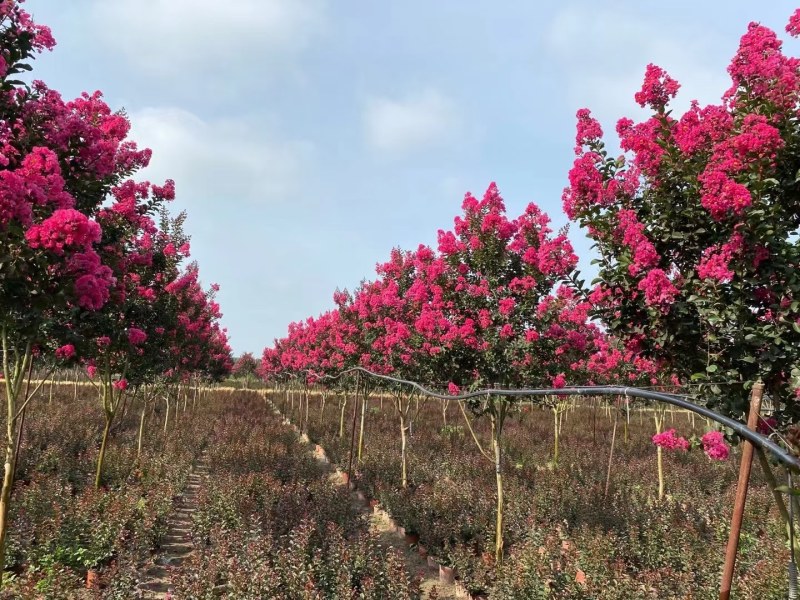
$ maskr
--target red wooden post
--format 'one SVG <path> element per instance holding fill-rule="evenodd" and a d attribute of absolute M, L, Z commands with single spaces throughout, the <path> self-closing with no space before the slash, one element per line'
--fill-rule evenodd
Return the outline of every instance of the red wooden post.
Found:
<path fill-rule="evenodd" d="M 730 600 L 732 583 L 737 554 L 743 516 L 749 483 L 754 448 L 752 442 L 744 441 L 735 501 L 726 553 L 719 598 L 723 600 Z M 753 387 L 750 399 L 750 405 L 747 424 L 748 428 L 755 431 L 757 427 L 764 387 L 763 383 L 759 380 Z"/>

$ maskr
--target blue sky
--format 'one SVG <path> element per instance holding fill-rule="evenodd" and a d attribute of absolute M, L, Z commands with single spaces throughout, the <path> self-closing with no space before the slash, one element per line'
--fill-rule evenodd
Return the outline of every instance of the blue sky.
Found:
<path fill-rule="evenodd" d="M 219 298 L 235 352 L 259 352 L 286 331 L 287 323 L 330 309 L 335 287 L 355 288 L 394 247 L 414 248 L 420 243 L 435 244 L 437 229 L 449 227 L 467 190 L 480 195 L 492 180 L 497 182 L 511 215 L 517 216 L 529 201 L 537 202 L 561 226 L 561 197 L 573 156 L 575 111 L 590 106 L 609 132 L 619 116 L 642 116 L 632 99 L 649 61 L 666 68 L 683 86 L 675 109 L 685 108 L 691 99 L 714 103 L 728 84 L 725 68 L 750 20 L 757 20 L 782 32 L 794 3 L 712 2 L 571 1 L 559 2 L 456 0 L 387 2 L 306 0 L 29 0 L 25 5 L 37 21 L 51 26 L 59 46 L 36 62 L 34 74 L 68 97 L 100 89 L 113 109 L 124 108 L 132 119 L 134 140 L 154 150 L 153 162 L 139 177 L 157 182 L 174 177 L 178 196 L 173 209 L 189 211 L 187 227 L 204 282 L 221 284 Z M 591 251 L 580 230 L 570 232 L 587 272 Z"/>

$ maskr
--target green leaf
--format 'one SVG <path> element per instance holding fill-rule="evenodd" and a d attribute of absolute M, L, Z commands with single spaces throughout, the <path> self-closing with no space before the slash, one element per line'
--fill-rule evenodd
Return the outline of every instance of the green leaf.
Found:
<path fill-rule="evenodd" d="M 708 365 L 706 368 L 706 372 L 711 373 L 715 373 L 718 369 L 718 367 L 719 366 L 711 364 L 713 365 Z"/>

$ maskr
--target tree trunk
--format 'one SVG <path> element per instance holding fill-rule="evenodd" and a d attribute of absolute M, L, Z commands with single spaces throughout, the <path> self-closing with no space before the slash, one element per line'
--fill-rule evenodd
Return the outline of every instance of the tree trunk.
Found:
<path fill-rule="evenodd" d="M 363 455 L 364 437 L 365 414 L 367 403 L 367 394 L 365 390 L 365 392 L 362 401 L 360 419 L 360 425 L 358 446 L 357 459 L 357 464 L 361 464 Z"/>
<path fill-rule="evenodd" d="M 606 498 L 608 494 L 609 489 L 613 458 L 616 435 L 617 427 L 618 414 L 616 412 L 613 427 L 611 445 L 609 456 L 604 494 L 604 498 Z"/>
<path fill-rule="evenodd" d="M 663 499 L 665 491 L 663 461 L 663 450 L 661 446 L 657 446 L 657 459 L 658 481 L 658 498 Z M 660 434 L 662 429 L 662 420 L 656 411 L 655 420 L 656 434 Z"/>
<path fill-rule="evenodd" d="M 3 588 L 3 574 L 5 563 L 5 543 L 8 527 L 8 511 L 14 480 L 14 465 L 15 461 L 14 450 L 13 430 L 13 426 L 10 420 L 9 425 L 9 436 L 6 444 L 3 485 L 0 491 L 0 588 Z"/>
<path fill-rule="evenodd" d="M 168 431 L 168 427 L 170 407 L 169 397 L 165 395 L 166 410 L 165 414 L 164 429 L 163 433 L 166 440 Z"/>
<path fill-rule="evenodd" d="M 400 419 L 401 443 L 401 455 L 402 475 L 401 484 L 403 489 L 407 489 L 407 455 L 406 450 L 407 444 L 405 420 L 401 412 Z"/>
<path fill-rule="evenodd" d="M 558 415 L 558 411 L 557 407 L 553 407 L 554 423 L 554 438 L 553 461 L 553 466 L 557 466 L 559 458 L 559 443 L 560 431 Z"/>
<path fill-rule="evenodd" d="M 143 434 L 146 416 L 146 411 L 147 405 L 146 398 L 143 398 L 143 404 L 140 419 L 138 435 L 136 461 L 138 462 L 140 458 L 142 450 L 143 438 Z"/>
<path fill-rule="evenodd" d="M 320 411 L 320 417 L 319 421 L 321 426 L 324 422 L 324 415 L 326 399 L 327 394 L 323 393 L 322 395 Z"/>
<path fill-rule="evenodd" d="M 113 413 L 107 412 L 105 414 L 105 424 L 99 453 L 97 461 L 95 481 L 95 489 L 99 489 L 101 484 L 102 473 L 109 434 L 109 431 L 112 423 Z"/>
<path fill-rule="evenodd" d="M 493 433 L 492 440 L 494 451 L 495 466 L 497 493 L 496 522 L 495 557 L 496 564 L 500 564 L 503 559 L 504 548 L 503 531 L 504 501 L 502 469 L 502 458 L 501 435 L 502 422 L 492 415 L 492 425 Z"/>
<path fill-rule="evenodd" d="M 442 401 L 442 409 L 443 427 L 447 427 L 447 411 L 449 404 L 449 400 L 446 400 Z"/>
<path fill-rule="evenodd" d="M 345 393 L 344 398 L 341 404 L 340 409 L 339 435 L 339 438 L 344 438 L 344 431 L 345 411 L 348 400 L 347 392 Z"/>

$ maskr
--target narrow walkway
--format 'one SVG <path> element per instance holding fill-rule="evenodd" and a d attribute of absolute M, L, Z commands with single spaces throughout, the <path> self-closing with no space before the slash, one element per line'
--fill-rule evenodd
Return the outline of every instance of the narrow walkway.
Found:
<path fill-rule="evenodd" d="M 354 506 L 366 514 L 369 512 L 370 530 L 376 534 L 383 545 L 399 551 L 405 560 L 407 570 L 411 576 L 419 576 L 424 599 L 431 597 L 441 600 L 456 600 L 469 599 L 470 595 L 458 584 L 445 583 L 440 580 L 439 567 L 435 561 L 422 558 L 417 550 L 417 545 L 409 546 L 405 541 L 401 530 L 394 521 L 389 513 L 379 508 L 375 509 L 371 508 L 363 493 L 351 488 L 351 500 Z M 341 470 L 331 465 L 323 448 L 311 443 L 313 455 L 318 462 L 325 464 L 331 469 L 330 481 L 333 485 L 342 486 L 348 485 L 345 481 Z M 269 398 L 265 398 L 276 415 L 283 418 L 284 422 L 299 434 L 299 428 L 286 418 Z M 302 434 L 300 439 L 310 444 L 307 434 Z"/>
<path fill-rule="evenodd" d="M 142 583 L 138 585 L 139 597 L 144 600 L 167 599 L 171 598 L 169 567 L 180 565 L 193 550 L 191 538 L 192 517 L 197 507 L 197 494 L 208 475 L 208 468 L 205 462 L 206 455 L 204 450 L 197 463 L 189 473 L 185 490 L 177 501 L 159 552 L 149 564 L 144 567 L 141 573 Z"/>

